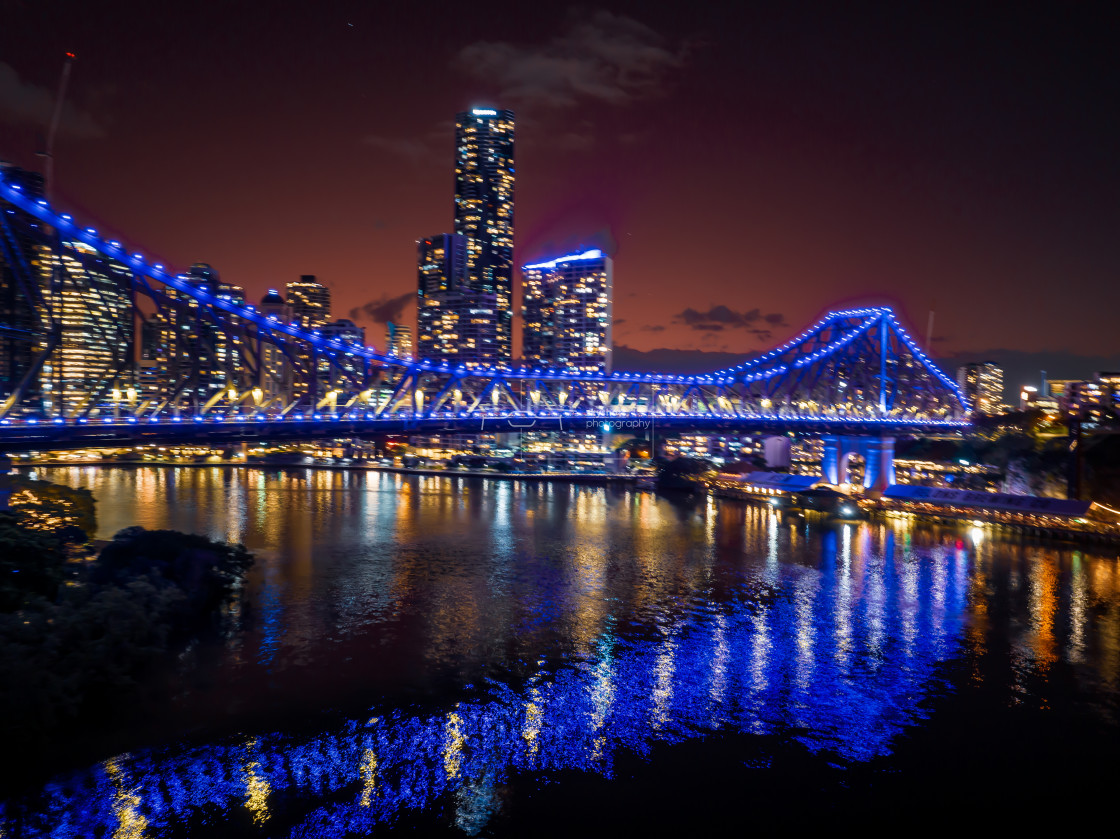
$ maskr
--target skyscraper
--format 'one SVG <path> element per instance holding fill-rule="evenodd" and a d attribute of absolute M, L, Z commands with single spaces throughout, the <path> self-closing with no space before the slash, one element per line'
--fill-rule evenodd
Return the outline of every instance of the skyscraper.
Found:
<path fill-rule="evenodd" d="M 997 414 L 1001 410 L 1004 386 L 1003 381 L 1003 369 L 994 362 L 987 362 L 966 364 L 959 367 L 957 372 L 958 384 L 974 411 L 985 414 Z"/>
<path fill-rule="evenodd" d="M 386 353 L 405 359 L 412 359 L 414 351 L 412 332 L 408 326 L 398 323 L 386 322 Z"/>
<path fill-rule="evenodd" d="M 524 307 L 523 355 L 526 361 L 536 365 L 561 367 L 590 372 L 611 372 L 612 344 L 612 303 L 613 261 L 598 249 L 522 267 Z"/>
<path fill-rule="evenodd" d="M 318 282 L 315 275 L 301 275 L 299 281 L 288 282 L 286 286 L 287 299 L 292 315 L 302 328 L 311 329 L 322 327 L 331 320 L 331 301 L 330 290 Z"/>
<path fill-rule="evenodd" d="M 513 256 L 514 240 L 514 116 L 512 111 L 478 108 L 456 115 L 455 203 L 454 232 L 466 237 L 466 287 L 475 293 L 493 296 L 496 309 L 495 356 L 480 359 L 487 362 L 509 362 L 512 350 Z M 484 301 L 477 309 L 489 307 Z"/>
<path fill-rule="evenodd" d="M 203 406 L 216 394 L 231 388 L 236 391 L 243 388 L 240 337 L 216 324 L 209 306 L 202 305 L 190 295 L 168 286 L 166 293 L 169 298 L 180 302 L 154 315 L 153 323 L 158 332 L 155 346 L 142 347 L 142 354 L 155 352 L 156 366 L 163 396 L 179 401 L 187 401 L 197 409 Z M 239 287 L 223 282 L 218 272 L 208 263 L 197 263 L 178 278 L 199 291 L 205 291 L 238 305 L 244 304 L 244 291 Z"/>
<path fill-rule="evenodd" d="M 494 364 L 509 358 L 500 356 L 498 338 L 499 310 L 497 294 L 471 288 L 467 270 L 469 239 L 460 234 L 438 234 L 418 241 L 417 358 L 463 365 Z"/>
<path fill-rule="evenodd" d="M 17 236 L 11 244 L 13 260 L 8 260 L 5 247 L 0 247 L 0 404 L 18 388 L 32 366 L 37 334 L 44 334 L 48 331 L 45 313 L 37 311 L 34 302 L 34 286 L 39 284 L 37 278 L 25 275 L 21 265 L 30 265 L 36 257 L 36 239 L 30 236 Z M 0 177 L 21 187 L 24 193 L 35 198 L 42 198 L 44 183 L 41 175 L 0 161 Z M 17 211 L 5 202 L 0 202 L 0 212 Z"/>

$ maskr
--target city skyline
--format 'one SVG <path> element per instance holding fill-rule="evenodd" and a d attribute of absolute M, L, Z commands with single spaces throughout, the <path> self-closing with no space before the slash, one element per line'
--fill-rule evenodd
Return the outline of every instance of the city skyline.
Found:
<path fill-rule="evenodd" d="M 403 82 L 403 92 L 364 91 L 359 102 L 371 120 L 340 116 L 336 92 L 310 111 L 308 122 L 336 145 L 344 122 L 354 141 L 328 160 L 309 133 L 270 131 L 289 105 L 276 95 L 291 79 L 279 78 L 262 89 L 269 106 L 248 113 L 234 97 L 260 78 L 223 44 L 189 81 L 174 48 L 152 66 L 161 94 L 118 74 L 108 26 L 81 13 L 59 25 L 38 49 L 0 37 L 8 67 L 0 129 L 2 156 L 34 166 L 36 98 L 16 99 L 11 91 L 51 95 L 61 55 L 46 50 L 51 38 L 79 41 L 69 110 L 58 146 L 56 201 L 76 209 L 97 208 L 97 223 L 182 268 L 204 259 L 253 297 L 314 272 L 333 290 L 339 313 L 391 315 L 415 284 L 415 234 L 445 228 L 446 164 L 453 131 L 433 124 L 462 107 L 492 104 L 519 112 L 519 229 L 516 261 L 522 263 L 603 245 L 617 260 L 615 341 L 619 346 L 654 351 L 658 346 L 744 354 L 780 343 L 823 308 L 849 302 L 895 303 L 915 334 L 924 337 L 928 309 L 937 309 L 932 349 L 938 357 L 980 362 L 1000 349 L 1092 357 L 1082 375 L 1118 354 L 1106 319 L 1113 302 L 1116 162 L 1105 153 L 1116 133 L 1115 117 L 1104 112 L 1115 77 L 1091 73 L 1108 27 L 1093 27 L 1090 10 L 1056 20 L 979 14 L 965 26 L 949 15 L 920 31 L 906 16 L 815 20 L 740 10 L 748 37 L 740 54 L 711 18 L 697 12 L 688 26 L 674 26 L 670 12 L 627 6 L 443 31 L 439 51 L 448 58 Z M 540 77 L 531 91 L 509 83 L 512 63 L 593 55 L 603 33 L 606 67 L 640 69 L 638 76 L 609 75 L 601 97 Z M 197 117 L 223 139 L 221 153 L 231 165 L 192 142 L 189 152 L 161 128 L 197 82 Z M 321 49 L 338 38 L 361 38 L 370 21 L 336 21 L 332 11 L 306 33 L 311 80 L 322 79 Z M 174 9 L 183 30 L 136 43 L 139 52 L 180 43 L 202 22 Z M 296 36 L 280 18 L 258 48 L 278 49 Z M 1046 291 L 1071 282 L 1099 306 Z M 411 36 L 369 61 L 403 61 Z M 405 100 L 412 84 L 440 85 L 439 94 Z M 124 31 L 140 35 L 154 24 L 141 15 L 124 22 Z M 814 60 L 798 72 L 793 60 L 776 58 L 775 38 L 792 56 Z M 337 71 L 359 60 L 338 40 Z M 857 64 L 858 45 L 877 45 L 863 70 Z M 218 71 L 232 75 L 229 92 L 213 87 Z M 254 148 L 252 156 L 226 155 L 226 145 Z M 233 34 L 248 24 L 232 13 L 225 22 Z M 841 46 L 817 30 L 839 25 Z M 307 157 L 289 154 L 293 141 L 305 142 Z"/>

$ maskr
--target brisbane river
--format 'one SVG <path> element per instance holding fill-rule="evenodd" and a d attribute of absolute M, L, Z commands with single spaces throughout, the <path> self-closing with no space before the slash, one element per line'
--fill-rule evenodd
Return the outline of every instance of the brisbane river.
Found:
<path fill-rule="evenodd" d="M 900 837 L 922 826 L 1026 825 L 1060 812 L 1070 830 L 1110 815 L 1120 777 L 1120 572 L 1116 550 L 1036 541 L 965 524 L 958 528 L 899 521 L 840 524 L 797 519 L 737 501 L 665 496 L 623 488 L 318 469 L 78 466 L 36 469 L 36 476 L 93 490 L 102 540 L 128 525 L 174 529 L 245 544 L 257 558 L 221 638 L 191 647 L 179 659 L 158 707 L 139 708 L 126 753 L 103 752 L 6 801 L 0 820 L 2 837 L 366 836 L 390 831 L 469 836 L 628 835 L 840 825 L 847 819 L 888 823 Z"/>

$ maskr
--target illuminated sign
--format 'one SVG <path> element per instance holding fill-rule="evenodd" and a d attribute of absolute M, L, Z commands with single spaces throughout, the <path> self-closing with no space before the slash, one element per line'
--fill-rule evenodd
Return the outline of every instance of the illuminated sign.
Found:
<path fill-rule="evenodd" d="M 474 109 L 472 112 L 473 115 L 480 116 L 493 116 L 497 115 L 497 111 L 492 109 Z"/>
<path fill-rule="evenodd" d="M 542 269 L 549 269 L 554 268 L 559 264 L 573 261 L 599 259 L 604 256 L 602 251 L 598 249 L 593 249 L 580 254 L 574 254 L 558 258 L 551 261 L 537 264 L 523 266 L 523 270 Z"/>

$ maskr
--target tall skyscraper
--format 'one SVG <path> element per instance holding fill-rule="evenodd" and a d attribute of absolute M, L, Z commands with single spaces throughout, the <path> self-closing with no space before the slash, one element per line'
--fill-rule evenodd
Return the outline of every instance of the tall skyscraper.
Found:
<path fill-rule="evenodd" d="M 200 305 L 192 296 L 169 287 L 165 290 L 168 297 L 179 302 L 153 317 L 158 334 L 155 346 L 142 346 L 142 355 L 155 353 L 158 378 L 162 385 L 162 396 L 189 403 L 197 409 L 205 405 L 215 394 L 230 389 L 239 390 L 243 388 L 240 337 L 216 324 L 208 306 Z M 223 282 L 218 272 L 208 263 L 197 263 L 178 278 L 194 288 L 227 300 L 237 305 L 244 305 L 244 291 L 239 287 Z"/>
<path fill-rule="evenodd" d="M 612 372 L 612 305 L 613 261 L 598 249 L 522 267 L 524 313 L 523 354 L 526 361 L 536 365 L 561 367 L 588 372 Z"/>
<path fill-rule="evenodd" d="M 37 277 L 25 276 L 21 265 L 30 265 L 36 258 L 36 240 L 29 236 L 19 236 L 11 243 L 13 260 L 9 261 L 6 248 L 0 246 L 0 405 L 19 387 L 30 368 L 35 354 L 36 335 L 46 334 L 45 313 L 36 310 L 32 296 L 39 281 Z M 25 194 L 36 199 L 42 197 L 44 184 L 42 175 L 0 161 L 0 177 L 9 182 L 19 185 Z M 0 212 L 18 212 L 5 202 L 0 202 Z"/>
<path fill-rule="evenodd" d="M 137 338 L 132 271 L 121 262 L 104 257 L 81 241 L 50 236 L 42 223 L 3 203 L 0 210 L 11 225 L 3 235 L 8 246 L 0 248 L 0 392 L 6 397 L 19 388 L 24 409 L 56 415 L 80 416 L 106 400 L 133 402 L 137 395 Z M 5 163 L 0 165 L 0 175 L 33 196 L 42 194 L 43 177 Z"/>
<path fill-rule="evenodd" d="M 495 356 L 480 359 L 488 363 L 510 361 L 512 349 L 513 252 L 514 246 L 514 116 L 512 111 L 478 108 L 456 115 L 455 203 L 454 232 L 466 237 L 466 285 L 469 290 L 484 295 L 493 295 L 496 308 Z M 490 306 L 485 302 L 473 308 L 484 309 Z"/>
<path fill-rule="evenodd" d="M 292 364 L 280 348 L 268 342 L 262 342 L 260 350 L 260 379 L 256 384 L 261 389 L 266 400 L 277 400 L 284 405 L 295 396 L 306 394 L 306 383 L 301 382 L 301 394 L 294 394 L 295 386 Z M 293 315 L 290 307 L 276 289 L 270 289 L 259 304 L 259 312 L 266 317 L 274 317 L 281 323 L 292 323 Z"/>
<path fill-rule="evenodd" d="M 412 330 L 406 325 L 389 322 L 386 325 L 386 353 L 405 359 L 412 359 L 414 352 Z"/>
<path fill-rule="evenodd" d="M 296 322 L 305 329 L 315 329 L 325 325 L 331 320 L 331 301 L 330 290 L 318 282 L 315 275 L 301 275 L 299 281 L 288 282 L 286 286 L 287 301 Z"/>
<path fill-rule="evenodd" d="M 471 288 L 467 270 L 469 238 L 458 234 L 439 234 L 418 241 L 417 358 L 461 365 L 493 365 L 509 358 L 500 354 L 498 336 L 499 314 L 498 295 Z"/>
<path fill-rule="evenodd" d="M 985 414 L 999 414 L 1002 405 L 1004 385 L 1003 380 L 1004 376 L 1003 369 L 994 362 L 987 362 L 966 364 L 959 367 L 957 373 L 958 385 L 971 405 L 973 410 Z"/>

